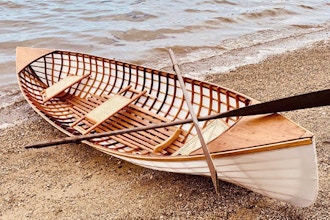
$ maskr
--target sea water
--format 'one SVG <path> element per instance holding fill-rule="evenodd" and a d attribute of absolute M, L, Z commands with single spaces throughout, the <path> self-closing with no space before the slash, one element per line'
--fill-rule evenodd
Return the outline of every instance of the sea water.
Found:
<path fill-rule="evenodd" d="M 31 0 L 15 0 L 11 1 L 0 1 L 0 85 L 16 83 L 15 68 L 15 47 L 35 47 L 60 49 L 91 54 L 144 65 L 150 67 L 160 69 L 170 65 L 170 60 L 166 48 L 172 48 L 177 55 L 181 64 L 196 61 L 214 56 L 223 56 L 224 61 L 203 72 L 189 73 L 198 78 L 206 74 L 221 73 L 237 66 L 260 61 L 270 55 L 301 47 L 312 42 L 329 38 L 330 16 L 330 1 L 319 0 L 311 1 L 301 1 L 279 0 L 268 1 L 198 0 L 176 0 L 172 1 L 156 0 L 105 0 L 101 1 L 91 0 L 70 1 L 66 0 L 57 1 Z"/>

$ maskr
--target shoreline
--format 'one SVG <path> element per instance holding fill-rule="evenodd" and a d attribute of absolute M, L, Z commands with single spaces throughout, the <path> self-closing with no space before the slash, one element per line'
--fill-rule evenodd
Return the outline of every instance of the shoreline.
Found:
<path fill-rule="evenodd" d="M 135 218 L 152 219 L 184 218 L 195 219 L 263 219 L 326 219 L 330 208 L 329 177 L 330 164 L 329 160 L 330 150 L 328 131 L 330 127 L 330 107 L 324 107 L 284 113 L 290 118 L 316 135 L 319 169 L 319 194 L 315 203 L 308 208 L 296 208 L 283 202 L 278 201 L 222 181 L 220 195 L 215 195 L 211 179 L 204 177 L 154 171 L 133 165 L 95 150 L 83 144 L 65 145 L 42 149 L 26 150 L 21 146 L 43 140 L 64 137 L 64 135 L 52 127 L 33 111 L 15 88 L 7 86 L 5 95 L 0 96 L 0 100 L 6 100 L 7 106 L 0 107 L 0 125 L 22 120 L 18 124 L 0 128 L 0 140 L 2 144 L 0 162 L 1 183 L 0 196 L 0 219 L 22 218 L 29 219 L 87 218 L 102 219 L 116 218 L 115 219 Z M 205 76 L 206 81 L 222 85 L 261 101 L 267 101 L 292 95 L 330 88 L 330 67 L 329 63 L 330 51 L 330 38 L 300 49 L 269 57 L 259 63 L 239 67 L 229 72 Z M 196 72 L 207 71 L 206 67 L 214 64 L 213 58 L 182 65 L 182 72 L 189 70 Z"/>
<path fill-rule="evenodd" d="M 241 66 L 259 63 L 268 58 L 274 56 L 301 49 L 318 42 L 328 39 L 328 34 L 330 30 L 330 22 L 326 21 L 316 25 L 298 26 L 285 27 L 285 29 L 261 31 L 254 32 L 228 38 L 207 46 L 197 46 L 173 45 L 171 47 L 177 56 L 186 76 L 197 78 L 201 78 L 209 75 L 229 72 Z M 61 49 L 80 53 L 87 50 L 89 54 L 97 56 L 113 58 L 127 62 L 132 64 L 141 65 L 150 68 L 172 71 L 172 65 L 167 50 L 170 45 L 162 46 L 140 51 L 130 58 L 122 52 L 118 54 L 109 55 L 109 51 L 96 47 L 92 49 L 90 48 L 78 46 L 74 44 L 62 45 L 54 42 L 45 47 L 51 49 Z M 20 44 L 9 42 L 11 45 L 10 50 L 6 50 L 6 55 L 11 54 L 12 59 L 0 64 L 0 69 L 2 69 L 2 73 L 0 73 L 0 87 L 13 84 L 17 81 L 15 74 L 2 74 L 5 73 L 15 73 L 15 47 L 20 46 L 31 46 L 31 44 Z M 44 44 L 36 41 L 34 47 L 45 48 Z M 200 72 L 195 70 L 197 63 L 198 69 L 203 70 Z"/>

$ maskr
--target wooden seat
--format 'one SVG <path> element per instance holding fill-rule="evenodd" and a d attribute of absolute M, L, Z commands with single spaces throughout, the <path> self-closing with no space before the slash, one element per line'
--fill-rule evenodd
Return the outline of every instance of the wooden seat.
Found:
<path fill-rule="evenodd" d="M 128 86 L 117 94 L 107 100 L 94 109 L 83 116 L 72 124 L 70 126 L 74 128 L 83 134 L 87 134 L 89 133 L 98 126 L 112 116 L 124 108 L 128 105 L 136 100 L 146 93 L 146 91 L 143 91 L 131 98 L 128 98 L 120 95 L 130 89 L 131 86 Z M 86 130 L 84 129 L 80 126 L 75 126 L 84 119 L 86 119 L 90 122 L 95 124 Z"/>
<path fill-rule="evenodd" d="M 44 90 L 42 92 L 43 103 L 44 103 L 60 94 L 65 90 L 70 87 L 79 82 L 83 79 L 89 76 L 91 74 L 86 74 L 84 75 L 69 75 L 54 84 L 50 86 Z"/>

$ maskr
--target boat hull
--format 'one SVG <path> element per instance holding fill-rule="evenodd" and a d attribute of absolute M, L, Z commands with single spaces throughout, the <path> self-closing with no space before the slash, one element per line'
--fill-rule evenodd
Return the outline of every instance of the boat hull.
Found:
<path fill-rule="evenodd" d="M 24 96 L 34 110 L 53 126 L 69 136 L 80 135 L 79 131 L 70 126 L 101 104 L 104 97 L 116 94 L 128 85 L 132 86 L 137 91 L 147 90 L 148 97 L 139 98 L 134 104 L 105 121 L 95 132 L 100 133 L 124 128 L 112 127 L 126 125 L 128 120 L 136 126 L 142 126 L 134 119 L 136 115 L 144 124 L 155 123 L 162 123 L 168 121 L 183 120 L 189 117 L 189 112 L 185 105 L 183 96 L 174 74 L 112 60 L 74 52 L 18 48 L 17 53 L 17 67 L 18 81 Z M 312 204 L 316 198 L 318 187 L 317 164 L 314 135 L 278 113 L 265 116 L 241 117 L 231 117 L 223 120 L 230 128 L 208 143 L 208 147 L 218 174 L 219 179 L 235 184 L 270 197 L 285 201 L 295 206 L 304 207 Z M 98 139 L 96 138 L 83 142 L 101 151 L 137 165 L 156 170 L 197 175 L 210 176 L 209 169 L 201 149 L 194 150 L 185 155 L 175 154 L 191 139 L 196 135 L 194 125 L 190 123 L 176 127 L 182 131 L 176 140 L 160 152 L 146 151 L 147 147 L 142 145 L 155 135 L 142 133 L 124 137 L 128 141 L 134 140 L 138 145 L 130 144 L 117 137 L 110 136 Z M 205 116 L 228 111 L 249 105 L 256 101 L 244 95 L 221 86 L 193 79 L 185 78 L 185 82 L 199 116 Z M 62 91 L 60 95 L 45 101 L 42 96 L 46 90 L 69 76 L 76 75 L 82 76 L 87 74 L 88 77 Z M 200 127 L 207 128 L 210 122 L 203 122 Z M 151 119 L 145 123 L 145 118 Z M 143 141 L 136 137 L 143 137 Z M 159 131 L 157 135 L 164 134 Z"/>
<path fill-rule="evenodd" d="M 317 196 L 318 186 L 318 181 L 317 164 L 315 146 L 314 140 L 313 143 L 297 147 L 285 148 L 269 151 L 258 152 L 246 154 L 240 154 L 231 156 L 213 155 L 213 161 L 217 170 L 219 179 L 249 189 L 253 191 L 291 204 L 298 207 L 305 207 L 313 204 Z M 161 159 L 149 160 L 126 157 L 119 155 L 113 155 L 119 158 L 137 165 L 151 169 L 162 171 L 194 175 L 211 176 L 206 162 L 204 158 L 175 158 L 165 161 Z"/>

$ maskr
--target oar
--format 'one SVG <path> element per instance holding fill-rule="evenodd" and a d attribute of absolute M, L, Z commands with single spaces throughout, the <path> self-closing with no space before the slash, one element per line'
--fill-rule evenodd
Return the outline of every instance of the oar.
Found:
<path fill-rule="evenodd" d="M 191 103 L 191 99 L 186 89 L 184 81 L 180 70 L 178 64 L 178 62 L 172 50 L 170 48 L 168 51 L 170 55 L 173 64 L 174 70 L 175 71 L 178 78 L 179 83 L 184 97 L 186 105 L 187 104 L 189 111 L 191 117 L 196 131 L 204 154 L 206 159 L 206 160 L 211 176 L 214 187 L 217 194 L 219 193 L 219 181 L 217 177 L 217 172 L 214 164 L 212 158 L 208 149 L 200 128 L 198 122 L 197 116 L 195 112 Z"/>
<path fill-rule="evenodd" d="M 230 117 L 241 116 L 245 116 L 265 114 L 280 112 L 290 111 L 309 108 L 325 106 L 330 105 L 330 88 L 325 90 L 319 91 L 294 96 L 276 100 L 257 104 L 249 106 L 236 109 L 226 112 L 207 116 L 199 117 L 198 120 L 201 121 Z M 44 147 L 57 145 L 71 143 L 76 143 L 81 141 L 90 139 L 116 135 L 147 130 L 178 125 L 181 124 L 191 123 L 193 119 L 187 119 L 183 120 L 179 120 L 171 122 L 158 124 L 147 126 L 133 128 L 129 129 L 112 131 L 107 132 L 76 136 L 42 142 L 26 146 L 25 148 L 40 148 Z"/>

